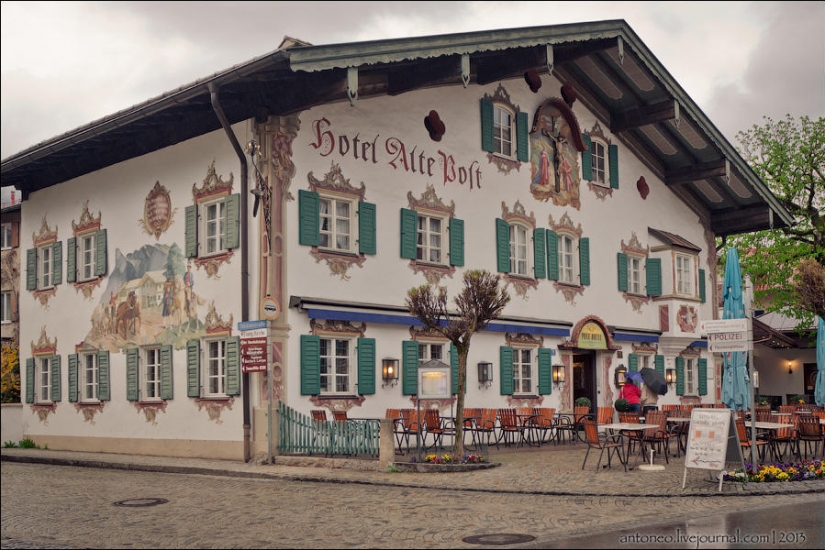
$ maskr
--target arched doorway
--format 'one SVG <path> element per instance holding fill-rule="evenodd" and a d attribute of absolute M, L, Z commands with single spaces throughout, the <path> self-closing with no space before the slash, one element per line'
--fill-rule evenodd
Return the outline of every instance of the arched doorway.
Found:
<path fill-rule="evenodd" d="M 584 397 L 590 399 L 591 407 L 598 403 L 597 398 L 597 376 L 595 364 L 595 352 L 582 350 L 578 350 L 573 355 L 572 359 L 573 381 L 573 399 L 574 405 L 577 398 Z"/>

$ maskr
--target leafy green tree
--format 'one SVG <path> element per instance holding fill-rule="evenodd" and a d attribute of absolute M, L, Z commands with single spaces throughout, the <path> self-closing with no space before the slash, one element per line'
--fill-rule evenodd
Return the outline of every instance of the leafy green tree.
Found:
<path fill-rule="evenodd" d="M 755 288 L 755 301 L 767 311 L 778 312 L 799 321 L 799 328 L 813 326 L 813 315 L 823 313 L 816 305 L 816 301 L 806 302 L 801 296 L 814 292 L 816 287 L 807 289 L 805 281 L 817 282 L 815 278 L 803 278 L 799 266 L 808 259 L 825 268 L 825 118 L 814 119 L 804 116 L 797 121 L 787 114 L 785 119 L 777 121 L 764 117 L 765 124 L 737 134 L 740 145 L 740 152 L 758 177 L 762 179 L 784 207 L 795 217 L 793 226 L 728 237 L 726 245 L 738 248 L 742 273 L 750 276 Z"/>
<path fill-rule="evenodd" d="M 458 354 L 458 383 L 456 403 L 455 434 L 456 445 L 454 455 L 459 461 L 464 455 L 463 433 L 464 415 L 464 396 L 466 384 L 466 367 L 471 338 L 477 332 L 482 330 L 493 320 L 499 317 L 503 309 L 510 302 L 510 297 L 505 288 L 499 288 L 500 276 L 492 274 L 484 270 L 467 270 L 463 277 L 463 289 L 454 299 L 456 310 L 454 314 L 447 313 L 447 288 L 424 285 L 410 289 L 406 299 L 406 304 L 410 312 L 422 322 L 426 328 L 441 333 L 454 345 Z"/>

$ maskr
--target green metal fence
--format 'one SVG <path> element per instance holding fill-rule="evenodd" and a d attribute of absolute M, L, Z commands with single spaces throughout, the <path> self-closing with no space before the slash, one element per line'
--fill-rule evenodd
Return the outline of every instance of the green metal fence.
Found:
<path fill-rule="evenodd" d="M 376 419 L 351 419 L 344 421 L 331 420 L 321 421 L 314 420 L 309 416 L 302 414 L 287 406 L 282 402 L 278 402 L 278 423 L 279 427 L 277 447 L 280 454 L 296 454 L 334 456 L 364 456 L 379 457 L 379 443 L 380 421 Z"/>

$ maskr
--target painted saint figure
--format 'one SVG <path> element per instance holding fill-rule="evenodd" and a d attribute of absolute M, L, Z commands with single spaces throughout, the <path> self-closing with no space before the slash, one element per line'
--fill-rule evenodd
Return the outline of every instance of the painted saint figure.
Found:
<path fill-rule="evenodd" d="M 183 278 L 184 286 L 185 306 L 188 320 L 192 318 L 192 307 L 194 304 L 194 276 L 191 270 L 191 261 L 187 263 L 187 270 Z"/>

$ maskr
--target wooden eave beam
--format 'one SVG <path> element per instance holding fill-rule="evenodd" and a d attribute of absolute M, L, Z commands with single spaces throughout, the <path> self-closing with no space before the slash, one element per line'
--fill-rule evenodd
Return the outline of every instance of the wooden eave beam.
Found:
<path fill-rule="evenodd" d="M 665 101 L 657 104 L 636 108 L 617 114 L 614 118 L 611 125 L 611 132 L 618 133 L 628 130 L 660 122 L 672 120 L 676 119 L 678 115 L 678 107 L 676 101 Z"/>
<path fill-rule="evenodd" d="M 688 184 L 701 180 L 718 177 L 727 178 L 729 174 L 730 167 L 724 158 L 719 161 L 673 170 L 667 172 L 664 179 L 666 184 L 670 187 Z"/>
<path fill-rule="evenodd" d="M 454 55 L 428 60 L 421 64 L 406 66 L 400 69 L 389 71 L 387 75 L 387 94 L 393 96 L 417 89 L 435 85 L 448 81 L 461 81 L 461 56 Z"/>

